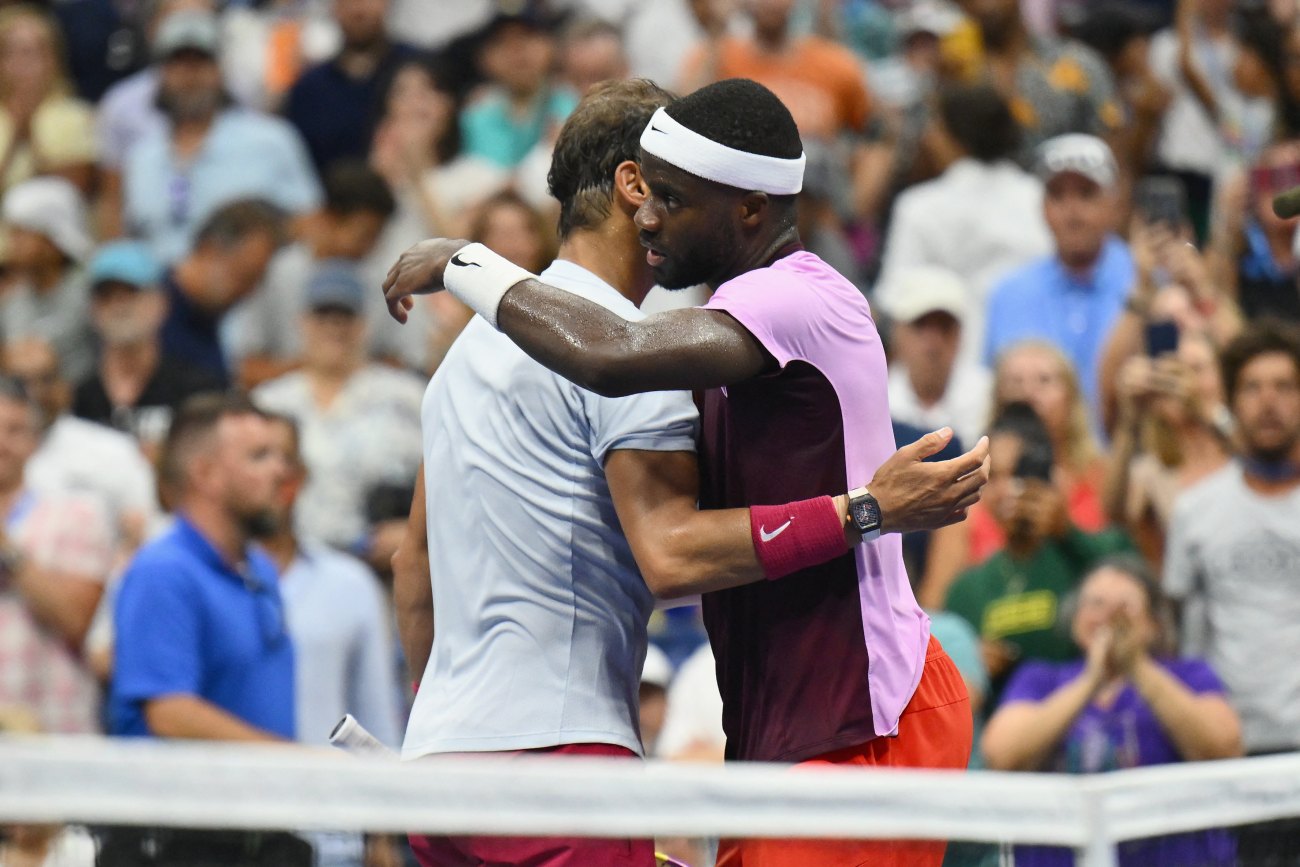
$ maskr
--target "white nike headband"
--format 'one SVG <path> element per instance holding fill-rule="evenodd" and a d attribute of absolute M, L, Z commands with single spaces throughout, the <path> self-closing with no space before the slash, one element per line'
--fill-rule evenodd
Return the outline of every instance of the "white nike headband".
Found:
<path fill-rule="evenodd" d="M 644 151 L 698 177 L 743 190 L 753 190 L 775 195 L 792 195 L 801 192 L 806 158 L 802 152 L 798 158 L 790 159 L 754 154 L 732 148 L 712 140 L 675 121 L 662 107 L 655 112 L 641 136 L 640 145 Z"/>

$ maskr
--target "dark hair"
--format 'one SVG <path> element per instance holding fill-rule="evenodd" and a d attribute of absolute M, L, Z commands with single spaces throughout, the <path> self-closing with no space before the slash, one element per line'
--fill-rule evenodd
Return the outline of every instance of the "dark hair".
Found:
<path fill-rule="evenodd" d="M 796 159 L 804 152 L 799 131 L 789 110 L 771 90 L 752 80 L 737 78 L 723 80 L 702 88 L 676 101 L 666 108 L 672 118 L 693 131 L 723 145 L 749 153 L 787 159 Z"/>
<path fill-rule="evenodd" d="M 1234 403 L 1240 375 L 1245 367 L 1259 356 L 1276 353 L 1287 355 L 1291 359 L 1300 375 L 1300 333 L 1294 325 L 1275 318 L 1264 318 L 1250 325 L 1221 351 L 1220 360 L 1227 403 L 1231 407 Z"/>
<path fill-rule="evenodd" d="M 374 213 L 386 220 L 396 211 L 396 204 L 393 194 L 384 179 L 364 162 L 359 160 L 341 160 L 332 164 L 327 171 L 324 182 L 325 208 L 333 214 L 345 216 L 361 213 Z"/>
<path fill-rule="evenodd" d="M 641 135 L 656 109 L 669 104 L 673 96 L 645 78 L 600 83 L 583 99 L 562 127 L 554 149 L 548 177 L 549 192 L 561 205 L 557 233 L 564 239 L 575 230 L 594 227 L 610 213 L 614 188 L 614 171 L 620 163 L 639 160 Z"/>
<path fill-rule="evenodd" d="M 433 146 L 433 156 L 439 165 L 448 163 L 460 153 L 462 146 L 462 135 L 459 121 L 460 109 L 463 101 L 457 87 L 455 74 L 449 62 L 440 56 L 417 56 L 402 62 L 385 79 L 382 98 L 378 101 L 380 117 L 386 117 L 389 111 L 389 104 L 398 76 L 408 68 L 414 68 L 423 73 L 434 89 L 445 94 L 452 102 L 446 128 Z"/>
<path fill-rule="evenodd" d="M 209 244 L 227 248 L 238 244 L 250 235 L 261 232 L 269 235 L 278 248 L 285 242 L 285 220 L 282 210 L 268 200 L 257 198 L 247 198 L 233 201 L 222 206 L 208 216 L 197 231 L 193 244 L 194 249 Z"/>
<path fill-rule="evenodd" d="M 993 419 L 989 427 L 988 435 L 1006 434 L 1013 435 L 1027 443 L 1046 443 L 1050 448 L 1051 442 L 1050 433 L 1041 418 L 1029 403 L 1022 401 L 1013 401 L 1004 406 Z"/>
<path fill-rule="evenodd" d="M 943 88 L 939 96 L 939 113 L 945 128 L 967 154 L 980 162 L 989 163 L 1015 156 L 1021 145 L 1021 132 L 1007 102 L 995 88 L 987 84 L 954 85 Z"/>
<path fill-rule="evenodd" d="M 1108 62 L 1113 64 L 1133 40 L 1149 36 L 1161 28 L 1160 17 L 1147 8 L 1119 0 L 1104 0 L 1090 5 L 1081 20 L 1070 29 L 1070 35 L 1099 53 Z"/>
<path fill-rule="evenodd" d="M 186 471 L 199 446 L 204 444 L 222 420 L 232 416 L 255 415 L 266 418 L 266 414 L 244 394 L 237 392 L 207 392 L 191 396 L 177 410 L 163 444 L 159 461 L 159 484 L 168 505 L 174 505 L 174 496 L 183 490 L 186 480 Z"/>
<path fill-rule="evenodd" d="M 1113 570 L 1122 573 L 1139 586 L 1147 603 L 1148 611 L 1158 630 L 1155 648 L 1159 656 L 1173 651 L 1172 647 L 1167 646 L 1169 638 L 1173 635 L 1171 606 L 1151 565 L 1141 556 L 1135 553 L 1117 553 L 1106 556 L 1094 564 L 1079 583 L 1080 588 L 1094 575 L 1104 570 Z M 1078 605 L 1077 591 L 1070 599 L 1068 615 L 1071 620 Z"/>

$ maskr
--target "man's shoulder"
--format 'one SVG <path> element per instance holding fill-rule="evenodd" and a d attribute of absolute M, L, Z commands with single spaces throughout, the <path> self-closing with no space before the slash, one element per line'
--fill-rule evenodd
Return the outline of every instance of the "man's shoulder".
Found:
<path fill-rule="evenodd" d="M 130 436 L 107 426 L 70 415 L 64 415 L 58 419 L 47 436 L 47 442 L 60 449 L 107 451 L 129 456 L 133 461 L 140 457 L 138 446 Z"/>
<path fill-rule="evenodd" d="M 1055 282 L 1053 278 L 1056 262 L 1054 255 L 1049 255 L 1036 258 L 1010 270 L 993 283 L 990 293 L 990 304 L 1005 303 L 1014 299 L 1023 299 L 1045 294 Z"/>
<path fill-rule="evenodd" d="M 410 371 L 391 367 L 381 364 L 369 364 L 358 373 L 358 384 L 363 386 L 362 390 L 368 397 L 381 399 L 396 398 L 422 398 L 426 385 L 426 381 Z"/>
<path fill-rule="evenodd" d="M 104 115 L 110 115 L 127 110 L 132 110 L 142 105 L 150 106 L 157 87 L 158 74 L 154 67 L 147 67 L 111 85 L 101 98 L 98 104 L 99 112 Z"/>
<path fill-rule="evenodd" d="M 276 411 L 294 412 L 310 396 L 306 375 L 303 371 L 292 371 L 270 380 L 254 388 L 251 394 L 252 399 L 260 406 Z"/>
<path fill-rule="evenodd" d="M 302 545 L 304 559 L 308 568 L 328 582 L 332 590 L 342 593 L 353 594 L 363 592 L 371 592 L 379 588 L 378 578 L 369 566 L 354 556 L 320 543 L 307 542 Z"/>
<path fill-rule="evenodd" d="M 285 119 L 252 109 L 239 107 L 228 109 L 223 113 L 223 134 L 229 142 L 248 147 L 263 147 L 271 145 L 283 145 L 288 142 L 300 140 L 297 128 Z"/>
<path fill-rule="evenodd" d="M 123 574 L 123 588 L 136 584 L 151 584 L 158 581 L 165 581 L 169 583 L 187 583 L 192 581 L 195 575 L 194 566 L 199 562 L 195 553 L 186 543 L 175 525 L 141 545 L 129 562 Z"/>
<path fill-rule="evenodd" d="M 1230 462 L 1222 468 L 1197 482 L 1179 494 L 1174 502 L 1175 522 L 1184 523 L 1203 517 L 1216 523 L 1220 522 L 1224 516 L 1237 507 L 1233 502 L 1242 490 L 1241 469 L 1235 462 Z"/>

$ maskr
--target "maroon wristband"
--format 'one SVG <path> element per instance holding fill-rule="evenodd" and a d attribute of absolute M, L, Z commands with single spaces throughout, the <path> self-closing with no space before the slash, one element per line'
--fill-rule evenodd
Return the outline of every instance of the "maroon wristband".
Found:
<path fill-rule="evenodd" d="M 767 579 L 774 580 L 838 557 L 849 550 L 844 534 L 844 517 L 836 510 L 833 497 L 823 496 L 779 506 L 755 506 L 750 508 L 751 535 L 757 556 Z"/>

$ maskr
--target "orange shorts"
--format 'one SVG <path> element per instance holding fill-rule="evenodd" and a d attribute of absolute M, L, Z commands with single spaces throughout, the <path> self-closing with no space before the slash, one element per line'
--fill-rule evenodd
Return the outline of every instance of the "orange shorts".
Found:
<path fill-rule="evenodd" d="M 829 765 L 872 767 L 897 767 L 963 769 L 968 765 L 972 744 L 973 722 L 969 699 L 962 676 L 936 639 L 931 637 L 921 681 L 900 719 L 897 737 L 882 737 L 798 763 L 797 770 Z M 723 840 L 720 848 L 716 867 L 940 867 L 946 846 L 945 841 L 906 841 L 884 840 L 859 841 L 755 840 Z"/>

